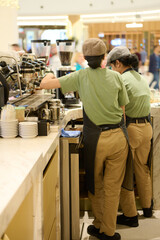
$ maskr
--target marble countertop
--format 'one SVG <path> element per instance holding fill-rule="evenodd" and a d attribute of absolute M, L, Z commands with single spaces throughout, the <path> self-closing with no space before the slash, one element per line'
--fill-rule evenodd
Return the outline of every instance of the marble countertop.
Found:
<path fill-rule="evenodd" d="M 71 119 L 75 119 L 82 118 L 82 109 L 80 108 L 65 110 L 65 115 L 61 121 L 57 125 L 55 124 L 51 126 L 51 131 L 48 136 L 39 136 L 35 138 L 29 139 L 25 139 L 18 137 L 12 139 L 8 139 L 0 138 L 0 203 L 0 236 L 1 236 L 22 202 L 29 191 L 33 183 L 40 172 L 42 173 L 44 169 L 52 155 L 55 149 L 59 143 L 59 138 L 61 129 L 64 128 Z M 159 108 L 152 106 L 151 109 L 151 113 L 153 116 L 160 115 L 160 111 Z"/>
<path fill-rule="evenodd" d="M 63 119 L 56 125 L 51 126 L 51 131 L 48 136 L 38 136 L 35 138 L 29 139 L 25 139 L 18 137 L 12 139 L 8 139 L 0 138 L 0 202 L 0 236 L 2 235 L 10 221 L 18 209 L 34 182 L 39 173 L 43 171 L 59 142 L 59 138 L 60 132 L 62 127 L 65 127 L 68 122 L 72 119 L 82 118 L 82 111 L 79 107 L 78 109 L 67 110 Z"/>

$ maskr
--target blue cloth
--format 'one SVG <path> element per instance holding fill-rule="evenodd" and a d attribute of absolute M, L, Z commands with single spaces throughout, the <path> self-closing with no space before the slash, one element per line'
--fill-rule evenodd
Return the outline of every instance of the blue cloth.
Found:
<path fill-rule="evenodd" d="M 61 132 L 61 136 L 64 137 L 76 137 L 80 136 L 81 132 L 82 131 L 66 131 L 62 128 Z"/>
<path fill-rule="evenodd" d="M 80 64 L 76 63 L 76 71 L 81 70 L 79 69 L 84 69 Z"/>

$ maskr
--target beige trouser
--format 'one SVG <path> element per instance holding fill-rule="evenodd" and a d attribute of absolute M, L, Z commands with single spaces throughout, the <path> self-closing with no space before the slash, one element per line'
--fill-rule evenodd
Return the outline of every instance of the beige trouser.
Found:
<path fill-rule="evenodd" d="M 100 232 L 104 232 L 106 234 L 110 236 L 114 235 L 116 226 L 116 221 L 120 195 L 121 187 L 125 172 L 126 164 L 126 160 L 128 152 L 128 145 L 124 134 L 120 128 L 102 132 L 99 138 L 96 151 L 95 164 L 95 195 L 92 195 L 89 191 L 89 197 L 91 202 L 93 214 L 94 214 L 94 219 L 93 223 L 96 228 L 100 228 Z"/>
<path fill-rule="evenodd" d="M 151 181 L 150 172 L 149 168 L 147 164 L 148 156 L 150 150 L 152 134 L 152 128 L 150 124 L 151 123 L 147 123 L 137 124 L 132 123 L 127 127 L 130 143 L 130 145 L 132 150 L 134 163 L 134 170 L 136 182 L 137 189 L 140 200 L 141 206 L 143 208 L 150 208 L 151 204 L 152 192 Z M 131 192 L 126 190 L 122 188 L 120 199 L 120 204 L 123 212 L 125 216 L 131 217 L 137 215 L 134 192 L 133 191 Z"/>

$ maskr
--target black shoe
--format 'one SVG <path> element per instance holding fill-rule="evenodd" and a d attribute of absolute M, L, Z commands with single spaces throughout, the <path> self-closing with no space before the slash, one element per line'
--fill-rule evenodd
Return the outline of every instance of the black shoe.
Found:
<path fill-rule="evenodd" d="M 148 218 L 152 217 L 152 207 L 148 208 L 143 208 L 143 213 L 144 217 Z"/>
<path fill-rule="evenodd" d="M 94 236 L 98 238 L 98 237 L 100 233 L 99 234 L 99 229 L 98 229 L 93 225 L 89 225 L 87 229 L 87 233 L 92 236 Z"/>
<path fill-rule="evenodd" d="M 87 229 L 87 233 L 92 236 L 94 236 L 99 239 L 102 240 L 120 240 L 121 238 L 120 234 L 119 233 L 115 233 L 113 236 L 109 236 L 103 233 L 100 233 L 99 230 L 100 229 L 98 229 L 93 225 L 89 225 Z"/>
<path fill-rule="evenodd" d="M 131 217 L 127 217 L 123 214 L 118 216 L 117 217 L 117 224 L 126 225 L 127 226 L 134 227 L 138 227 L 139 223 L 138 225 L 138 216 Z"/>
<path fill-rule="evenodd" d="M 100 233 L 102 234 L 98 234 L 100 235 L 96 237 L 101 240 L 120 240 L 121 238 L 121 237 L 119 233 L 115 233 L 113 236 L 109 236 L 103 233 Z"/>

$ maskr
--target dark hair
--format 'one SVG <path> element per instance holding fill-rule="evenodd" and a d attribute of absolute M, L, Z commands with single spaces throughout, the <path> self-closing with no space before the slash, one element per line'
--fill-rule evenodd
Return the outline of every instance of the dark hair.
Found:
<path fill-rule="evenodd" d="M 158 45 L 154 45 L 153 50 L 154 50 L 158 47 L 160 46 Z"/>
<path fill-rule="evenodd" d="M 130 66 L 134 68 L 135 69 L 137 68 L 139 64 L 139 60 L 136 54 L 132 54 L 130 55 L 124 56 L 118 59 L 117 60 L 119 60 L 123 65 L 127 67 Z M 111 62 L 111 63 L 115 65 L 116 64 L 116 59 L 115 61 Z"/>
<path fill-rule="evenodd" d="M 104 58 L 105 54 L 98 56 L 85 56 L 86 61 L 87 60 L 89 67 L 91 67 L 93 69 L 97 69 L 95 68 L 101 67 L 101 62 Z"/>
<path fill-rule="evenodd" d="M 15 43 L 16 44 L 11 44 L 12 47 L 19 47 L 19 44 Z"/>

